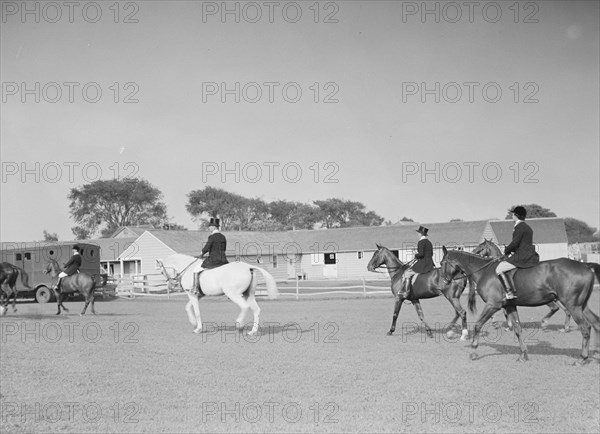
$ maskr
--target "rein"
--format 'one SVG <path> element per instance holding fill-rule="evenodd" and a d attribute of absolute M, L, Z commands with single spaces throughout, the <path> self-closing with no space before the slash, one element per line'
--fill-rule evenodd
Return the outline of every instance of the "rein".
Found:
<path fill-rule="evenodd" d="M 456 277 L 449 279 L 444 278 L 444 282 L 448 284 L 455 280 L 457 280 L 465 278 L 469 278 L 476 273 L 480 271 L 497 262 L 502 260 L 502 258 L 493 258 L 487 264 L 480 268 L 474 271 L 469 274 L 466 274 L 463 270 L 459 270 L 462 275 L 460 278 Z"/>
<path fill-rule="evenodd" d="M 180 278 L 184 272 L 201 258 L 197 257 L 178 273 L 173 277 L 170 277 L 162 261 L 160 263 L 162 268 L 163 268 L 165 276 L 166 277 L 168 281 L 175 281 L 181 286 Z"/>
<path fill-rule="evenodd" d="M 386 265 L 385 269 L 388 271 L 377 271 L 377 269 L 382 268 L 383 263 L 375 267 L 374 272 L 379 273 L 386 273 L 390 271 L 396 271 L 404 267 L 405 266 L 408 268 L 413 265 L 415 261 L 416 263 L 416 259 L 414 259 L 409 262 L 400 266 L 389 267 Z"/>

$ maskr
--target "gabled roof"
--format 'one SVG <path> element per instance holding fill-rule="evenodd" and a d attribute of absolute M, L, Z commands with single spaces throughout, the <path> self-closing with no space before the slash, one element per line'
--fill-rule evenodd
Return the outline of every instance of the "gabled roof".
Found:
<path fill-rule="evenodd" d="M 531 219 L 526 219 L 527 224 L 533 229 L 533 240 L 534 244 L 543 243 L 568 243 L 564 220 L 561 218 L 535 218 Z M 512 234 L 514 225 L 514 221 L 510 220 L 494 220 L 489 223 L 499 244 L 509 244 L 512 239 Z"/>
<path fill-rule="evenodd" d="M 339 251 L 375 250 L 378 243 L 392 249 L 413 249 L 419 238 L 419 234 L 415 232 L 421 225 L 429 228 L 428 237 L 435 247 L 461 245 L 475 245 L 481 242 L 487 220 L 466 222 L 455 222 L 396 225 L 368 227 L 337 228 L 325 230 L 308 230 L 290 231 L 289 233 L 293 241 L 301 246 L 303 252 L 328 251 Z"/>
<path fill-rule="evenodd" d="M 139 226 L 122 226 L 115 230 L 110 236 L 110 238 L 115 238 L 121 236 L 123 236 L 123 232 L 125 232 L 125 236 L 128 237 L 135 236 L 139 237 L 147 230 L 154 229 L 153 225 L 141 225 Z"/>

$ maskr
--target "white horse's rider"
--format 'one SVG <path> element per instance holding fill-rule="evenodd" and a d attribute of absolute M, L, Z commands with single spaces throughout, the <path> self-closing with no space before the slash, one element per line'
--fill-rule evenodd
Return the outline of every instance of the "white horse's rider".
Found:
<path fill-rule="evenodd" d="M 80 248 L 77 244 L 72 247 L 72 255 L 68 262 L 64 264 L 64 269 L 59 273 L 57 282 L 53 290 L 59 291 L 60 285 L 63 278 L 74 274 L 78 272 L 80 267 L 82 263 L 82 259 L 80 253 Z"/>
<path fill-rule="evenodd" d="M 215 268 L 228 263 L 225 252 L 227 244 L 226 237 L 219 231 L 220 224 L 220 220 L 216 218 L 211 218 L 208 227 L 211 234 L 202 250 L 201 254 L 198 258 L 203 257 L 207 252 L 208 256 L 203 262 L 200 269 L 194 273 L 194 279 L 192 291 L 202 294 L 199 283 L 200 281 L 200 273 L 206 269 Z"/>

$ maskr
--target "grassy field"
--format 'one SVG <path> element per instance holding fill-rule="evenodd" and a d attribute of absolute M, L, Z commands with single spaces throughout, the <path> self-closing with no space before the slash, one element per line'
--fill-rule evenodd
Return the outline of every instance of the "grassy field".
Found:
<path fill-rule="evenodd" d="M 258 300 L 262 310 L 260 335 L 252 338 L 233 329 L 238 307 L 224 298 L 203 298 L 201 308 L 206 332 L 195 336 L 182 308 L 188 298 L 117 300 L 96 303 L 97 316 L 78 317 L 83 302 L 69 302 L 70 314 L 55 316 L 55 304 L 18 303 L 18 312 L 0 318 L 0 432 L 487 432 L 598 432 L 600 420 L 600 365 L 597 357 L 583 368 L 570 365 L 580 353 L 581 335 L 577 330 L 567 334 L 557 332 L 565 317 L 561 312 L 552 319 L 549 333 L 539 330 L 538 321 L 547 311 L 546 307 L 520 309 L 531 360 L 524 364 L 515 362 L 519 351 L 512 334 L 489 326 L 480 342 L 478 361 L 468 359 L 472 350 L 463 342 L 447 339 L 442 328 L 453 316 L 448 302 L 440 298 L 422 302 L 427 321 L 437 329 L 434 338 L 427 338 L 411 305 L 403 306 L 395 336 L 387 337 L 393 306 L 392 297 Z M 593 311 L 600 312 L 600 301 L 596 290 L 592 300 Z"/>

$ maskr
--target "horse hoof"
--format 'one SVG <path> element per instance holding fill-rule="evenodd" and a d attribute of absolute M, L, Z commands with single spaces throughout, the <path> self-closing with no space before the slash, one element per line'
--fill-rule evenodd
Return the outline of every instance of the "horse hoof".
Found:
<path fill-rule="evenodd" d="M 527 355 L 521 355 L 523 356 L 519 356 L 519 358 L 515 361 L 520 362 L 524 362 L 528 361 L 528 359 Z"/>
<path fill-rule="evenodd" d="M 462 333 L 460 340 L 463 341 L 468 341 L 469 339 L 469 335 L 467 331 L 466 333 Z"/>
<path fill-rule="evenodd" d="M 392 336 L 393 334 L 393 332 L 392 331 L 388 331 L 387 334 L 387 336 Z"/>
<path fill-rule="evenodd" d="M 427 335 L 429 338 L 433 338 L 433 334 L 431 330 L 427 330 Z"/>
<path fill-rule="evenodd" d="M 200 334 L 202 330 L 203 329 L 195 329 L 194 328 L 193 333 L 198 334 Z"/>
<path fill-rule="evenodd" d="M 573 366 L 578 366 L 580 367 L 585 365 L 589 363 L 589 359 L 585 358 L 587 359 L 580 359 L 576 360 L 573 364 Z"/>
<path fill-rule="evenodd" d="M 480 359 L 479 358 L 478 354 L 474 352 L 470 354 L 470 359 L 473 361 Z"/>

